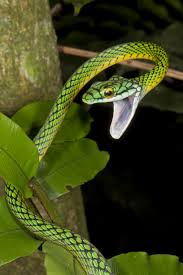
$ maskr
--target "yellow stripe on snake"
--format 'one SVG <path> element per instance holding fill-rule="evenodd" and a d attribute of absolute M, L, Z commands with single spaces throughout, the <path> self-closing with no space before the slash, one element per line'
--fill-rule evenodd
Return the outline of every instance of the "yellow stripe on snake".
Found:
<path fill-rule="evenodd" d="M 81 66 L 75 72 L 65 84 L 49 115 L 41 129 L 34 139 L 34 142 L 38 150 L 40 162 L 44 156 L 55 136 L 59 127 L 61 126 L 65 116 L 71 104 L 75 97 L 82 88 L 88 82 L 99 73 L 105 69 L 117 63 L 131 59 L 147 59 L 152 61 L 156 64 L 151 71 L 133 79 L 126 79 L 120 76 L 114 76 L 107 81 L 94 83 L 90 88 L 83 96 L 83 101 L 89 104 L 104 102 L 113 102 L 114 108 L 113 117 L 110 129 L 111 134 L 114 138 L 118 138 L 123 134 L 133 117 L 138 104 L 143 97 L 145 95 L 157 85 L 158 85 L 165 75 L 168 67 L 168 58 L 166 52 L 160 47 L 155 44 L 146 42 L 132 42 L 111 47 L 102 52 L 95 57 L 87 61 Z M 68 229 L 61 228 L 54 224 L 48 222 L 33 213 L 26 205 L 22 194 L 14 186 L 6 183 L 6 197 L 9 207 L 16 218 L 22 224 L 32 233 L 39 238 L 50 241 L 62 246 L 73 254 L 82 266 L 86 274 L 95 275 L 109 275 L 114 274 L 106 259 L 102 255 L 90 242 L 84 239 L 79 235 L 74 233 Z"/>

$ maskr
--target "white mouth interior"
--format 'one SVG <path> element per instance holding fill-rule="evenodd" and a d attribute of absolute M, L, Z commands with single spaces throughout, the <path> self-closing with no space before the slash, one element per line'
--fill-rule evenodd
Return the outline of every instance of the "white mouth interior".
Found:
<path fill-rule="evenodd" d="M 111 136 L 115 139 L 119 139 L 123 134 L 127 128 L 131 121 L 133 117 L 137 107 L 140 100 L 140 96 L 137 96 L 133 95 L 118 101 L 114 101 L 113 104 L 113 116 L 110 128 L 110 132 Z"/>

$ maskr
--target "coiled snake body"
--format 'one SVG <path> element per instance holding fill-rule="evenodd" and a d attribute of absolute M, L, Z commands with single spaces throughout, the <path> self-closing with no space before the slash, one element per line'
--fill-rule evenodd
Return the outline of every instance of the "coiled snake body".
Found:
<path fill-rule="evenodd" d="M 116 76 L 112 77 L 109 81 L 93 84 L 89 90 L 83 97 L 84 102 L 91 104 L 98 102 L 103 102 L 112 101 L 114 105 L 114 111 L 113 120 L 111 126 L 111 133 L 114 138 L 119 138 L 125 130 L 132 118 L 139 101 L 164 78 L 168 67 L 168 60 L 167 55 L 163 49 L 155 44 L 144 42 L 133 42 L 114 46 L 102 52 L 95 57 L 87 61 L 80 67 L 76 71 L 65 84 L 46 121 L 37 135 L 33 140 L 38 150 L 40 162 L 41 161 L 63 121 L 66 113 L 76 95 L 89 80 L 105 69 L 117 63 L 130 59 L 147 59 L 155 62 L 154 68 L 150 71 L 139 77 L 132 79 L 126 79 Z M 72 232 L 68 229 L 64 229 L 54 224 L 49 223 L 33 213 L 26 205 L 22 194 L 12 185 L 6 183 L 6 197 L 9 207 L 16 218 L 32 233 L 41 238 L 55 243 L 64 247 L 74 255 L 80 263 L 86 273 L 92 275 L 108 275 L 114 274 L 108 263 L 99 251 L 88 241 L 84 239 L 79 235 Z"/>

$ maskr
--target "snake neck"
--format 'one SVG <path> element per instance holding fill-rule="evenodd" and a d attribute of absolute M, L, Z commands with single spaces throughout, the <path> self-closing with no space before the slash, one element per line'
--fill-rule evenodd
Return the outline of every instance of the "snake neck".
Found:
<path fill-rule="evenodd" d="M 131 59 L 147 59 L 155 62 L 154 68 L 150 71 L 139 77 L 135 78 L 144 88 L 144 94 L 148 93 L 152 89 L 157 85 L 158 85 L 165 75 L 168 67 L 168 58 L 166 52 L 160 47 L 154 44 L 146 42 L 133 42 L 115 46 L 108 49 L 102 52 L 95 57 L 87 61 L 80 67 L 76 71 L 65 84 L 46 121 L 37 135 L 34 140 L 36 146 L 37 146 L 40 158 L 41 159 L 44 155 L 49 147 L 57 132 L 64 119 L 66 113 L 77 93 L 82 89 L 85 84 L 102 71 L 111 66 L 120 62 Z"/>

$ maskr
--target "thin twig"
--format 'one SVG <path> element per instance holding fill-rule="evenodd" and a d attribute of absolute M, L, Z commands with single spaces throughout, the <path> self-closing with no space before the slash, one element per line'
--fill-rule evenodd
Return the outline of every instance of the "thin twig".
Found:
<path fill-rule="evenodd" d="M 87 58 L 91 58 L 96 56 L 97 54 L 97 52 L 89 51 L 76 48 L 69 47 L 65 46 L 58 46 L 59 53 L 60 52 L 70 55 L 83 57 Z M 140 69 L 149 70 L 153 68 L 153 65 L 149 64 L 148 63 L 136 60 L 127 60 L 120 64 L 122 64 L 131 67 Z M 168 69 L 166 76 L 177 79 L 182 80 L 183 80 L 183 72 L 176 70 L 172 69 Z"/>

